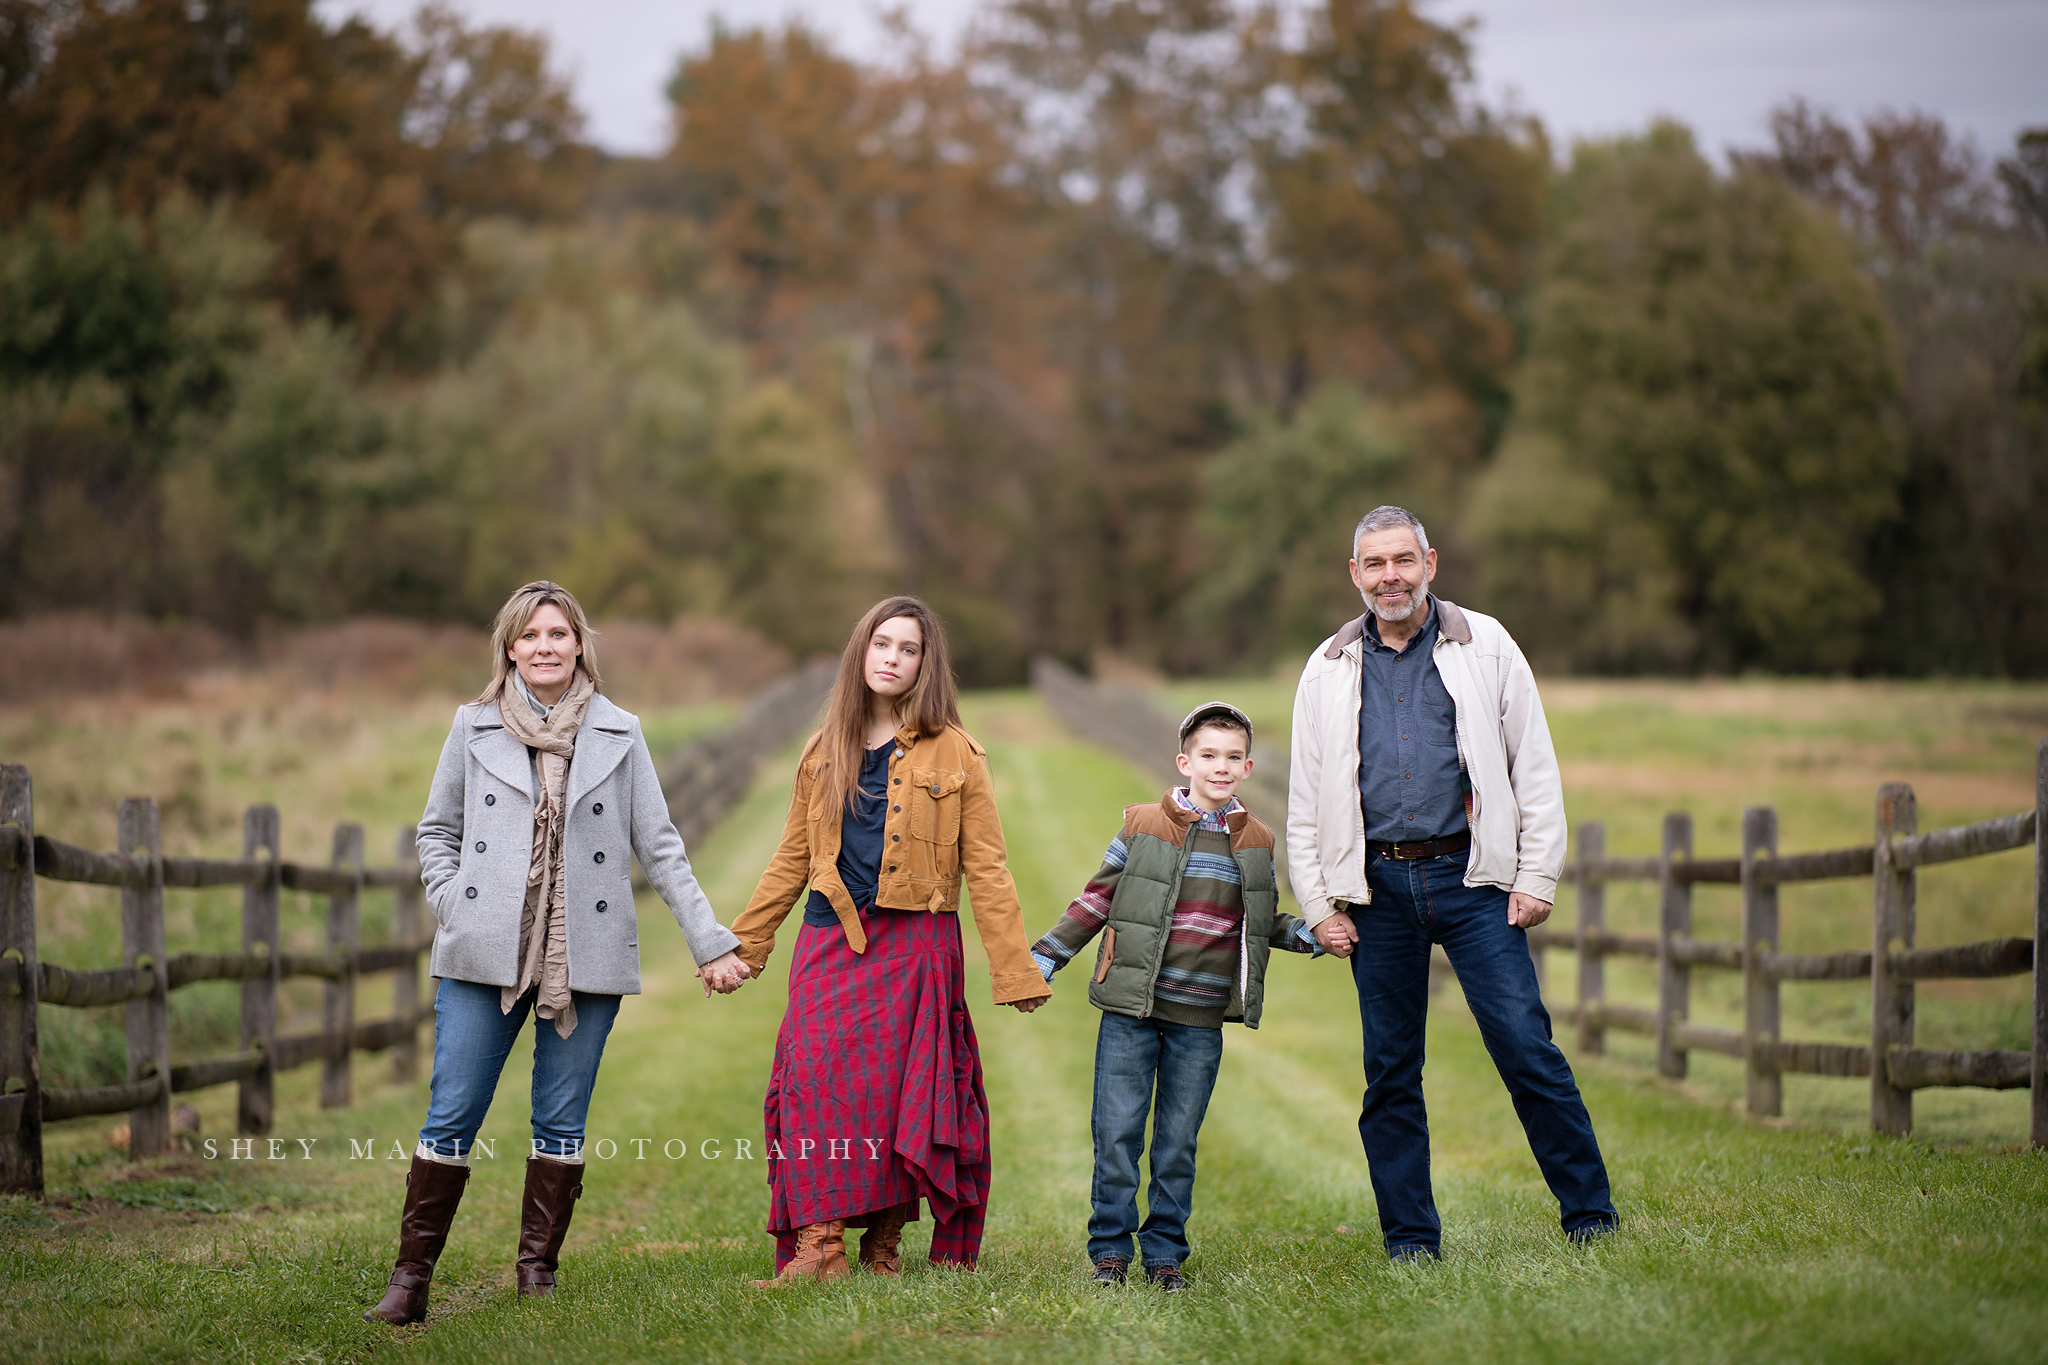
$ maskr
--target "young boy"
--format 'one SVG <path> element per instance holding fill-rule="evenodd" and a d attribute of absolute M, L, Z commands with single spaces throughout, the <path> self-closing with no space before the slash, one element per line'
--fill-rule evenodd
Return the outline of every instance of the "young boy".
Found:
<path fill-rule="evenodd" d="M 1093 1106 L 1094 1170 L 1088 1244 L 1096 1283 L 1115 1286 L 1125 1281 L 1135 1230 L 1148 1280 L 1170 1293 L 1181 1289 L 1196 1162 L 1196 1139 L 1218 1073 L 1224 1022 L 1259 1023 L 1269 946 L 1313 954 L 1319 951 L 1302 920 L 1277 911 L 1273 831 L 1251 815 L 1235 794 L 1252 769 L 1252 722 L 1237 708 L 1221 701 L 1199 706 L 1181 722 L 1178 766 L 1188 785 L 1169 790 L 1158 803 L 1130 807 L 1099 871 L 1032 952 L 1047 980 L 1102 930 L 1089 998 L 1103 1012 L 1097 1046 Z M 1154 1117 L 1147 1216 L 1139 1227 L 1135 1195 L 1148 1108 Z"/>

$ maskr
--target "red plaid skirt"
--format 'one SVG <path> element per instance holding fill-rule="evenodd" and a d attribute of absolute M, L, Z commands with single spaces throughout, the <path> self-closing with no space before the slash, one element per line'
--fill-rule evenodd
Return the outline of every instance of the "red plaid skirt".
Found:
<path fill-rule="evenodd" d="M 862 914 L 868 950 L 856 955 L 840 927 L 802 926 L 791 966 L 788 1007 L 779 1034 L 764 1111 L 771 1204 L 769 1231 L 777 1235 L 777 1269 L 794 1253 L 796 1230 L 811 1223 L 841 1219 L 863 1227 L 871 1215 L 922 1198 L 936 1222 L 931 1254 L 934 1261 L 972 1265 L 977 1257 L 990 1177 L 988 1108 L 974 1028 L 965 1003 L 961 935 L 956 914 L 875 910 Z"/>

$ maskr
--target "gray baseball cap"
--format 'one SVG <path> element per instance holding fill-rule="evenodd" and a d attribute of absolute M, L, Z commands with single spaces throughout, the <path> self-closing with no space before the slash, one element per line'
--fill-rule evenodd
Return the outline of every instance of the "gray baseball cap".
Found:
<path fill-rule="evenodd" d="M 1188 737 L 1206 721 L 1213 719 L 1226 718 L 1243 727 L 1249 740 L 1253 733 L 1253 727 L 1250 719 L 1243 711 L 1231 704 L 1220 700 L 1215 700 L 1198 705 L 1181 721 L 1178 734 L 1180 743 L 1184 745 Z"/>

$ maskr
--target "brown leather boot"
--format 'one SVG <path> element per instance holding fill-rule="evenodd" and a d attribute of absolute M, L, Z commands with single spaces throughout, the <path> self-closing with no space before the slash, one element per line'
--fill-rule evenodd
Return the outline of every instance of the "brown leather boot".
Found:
<path fill-rule="evenodd" d="M 518 1293 L 523 1298 L 547 1297 L 554 1291 L 560 1249 L 571 1221 L 575 1201 L 582 1194 L 583 1165 L 530 1156 L 527 1163 L 516 1274 Z"/>
<path fill-rule="evenodd" d="M 426 1315 L 429 1285 L 436 1262 L 442 1251 L 470 1173 L 469 1167 L 434 1161 L 415 1155 L 406 1178 L 407 1190 L 402 1213 L 398 1257 L 382 1300 L 363 1315 L 366 1320 L 405 1326 L 422 1321 Z"/>
<path fill-rule="evenodd" d="M 850 1271 L 845 1254 L 844 1240 L 845 1224 L 842 1219 L 811 1224 L 799 1230 L 797 1251 L 779 1274 L 770 1279 L 749 1281 L 751 1288 L 762 1289 L 785 1286 L 805 1280 L 825 1281 L 846 1276 Z"/>
<path fill-rule="evenodd" d="M 900 1246 L 903 1229 L 916 1205 L 899 1204 L 872 1216 L 872 1220 L 860 1239 L 857 1261 L 866 1272 L 896 1277 L 901 1274 Z"/>

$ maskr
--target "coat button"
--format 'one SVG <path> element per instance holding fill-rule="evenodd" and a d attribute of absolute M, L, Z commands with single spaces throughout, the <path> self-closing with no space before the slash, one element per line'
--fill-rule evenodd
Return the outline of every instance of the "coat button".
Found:
<path fill-rule="evenodd" d="M 900 813 L 902 808 L 900 804 L 892 805 L 892 812 Z"/>
<path fill-rule="evenodd" d="M 936 784 L 931 788 L 931 794 L 936 798 L 942 796 L 942 790 L 940 786 Z"/>
<path fill-rule="evenodd" d="M 594 861 L 598 864 L 604 863 L 605 859 L 605 853 L 601 851 L 594 854 Z"/>
<path fill-rule="evenodd" d="M 891 836 L 892 842 L 900 841 L 900 834 L 896 834 Z"/>
<path fill-rule="evenodd" d="M 592 811 L 593 815 L 601 815 L 605 809 L 602 801 L 594 804 Z"/>
<path fill-rule="evenodd" d="M 895 865 L 889 865 L 887 870 L 892 873 L 897 870 Z"/>
<path fill-rule="evenodd" d="M 485 798 L 485 804 L 488 806 L 495 806 L 495 794 L 487 794 Z"/>
<path fill-rule="evenodd" d="M 468 887 L 465 892 L 466 899 L 475 899 L 478 893 L 475 887 Z"/>
<path fill-rule="evenodd" d="M 481 853 L 486 852 L 486 845 L 485 841 L 478 840 L 475 845 L 475 851 Z"/>
<path fill-rule="evenodd" d="M 595 908 L 598 913 L 605 913 L 608 908 L 608 901 L 601 900 L 596 903 Z"/>
<path fill-rule="evenodd" d="M 899 777 L 892 779 L 894 785 L 900 785 L 903 780 Z"/>

